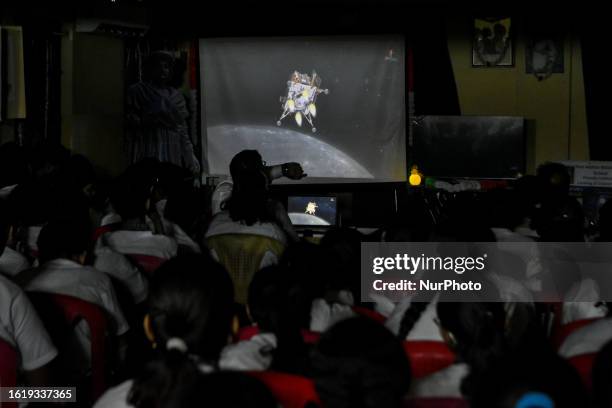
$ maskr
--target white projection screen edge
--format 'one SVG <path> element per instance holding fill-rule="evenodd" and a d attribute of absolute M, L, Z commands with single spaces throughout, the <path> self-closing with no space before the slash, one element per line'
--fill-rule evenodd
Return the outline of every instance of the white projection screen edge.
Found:
<path fill-rule="evenodd" d="M 267 163 L 300 162 L 308 176 L 301 183 L 397 182 L 406 180 L 405 39 L 399 36 L 338 37 L 242 38 L 200 39 L 201 108 L 204 168 L 210 176 L 228 176 L 230 158 L 243 149 L 257 149 Z M 280 182 L 292 182 L 281 178 Z"/>

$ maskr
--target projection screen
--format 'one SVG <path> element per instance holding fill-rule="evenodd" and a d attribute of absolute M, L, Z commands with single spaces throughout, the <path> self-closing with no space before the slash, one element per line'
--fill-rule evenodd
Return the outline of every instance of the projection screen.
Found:
<path fill-rule="evenodd" d="M 208 175 L 228 175 L 230 158 L 243 149 L 257 149 L 269 165 L 292 161 L 301 163 L 308 177 L 300 182 L 385 182 L 406 180 L 405 107 L 405 72 L 404 41 L 403 37 L 245 38 L 200 39 L 202 141 L 204 168 Z"/>

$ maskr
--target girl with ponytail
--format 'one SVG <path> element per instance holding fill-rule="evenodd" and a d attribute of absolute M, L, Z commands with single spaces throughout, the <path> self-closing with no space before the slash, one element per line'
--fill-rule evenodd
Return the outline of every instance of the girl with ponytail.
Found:
<path fill-rule="evenodd" d="M 95 408 L 119 407 L 156 408 L 181 406 L 174 403 L 181 400 L 181 395 L 198 386 L 200 374 L 216 371 L 221 350 L 227 343 L 230 335 L 233 316 L 233 285 L 230 277 L 221 265 L 201 255 L 184 255 L 167 261 L 153 275 L 149 289 L 148 312 L 144 321 L 145 333 L 157 354 L 157 358 L 150 362 L 135 379 L 129 380 L 110 390 L 96 403 Z"/>
<path fill-rule="evenodd" d="M 505 331 L 506 317 L 503 303 L 484 302 L 466 299 L 466 302 L 446 302 L 442 300 L 438 303 L 436 308 L 441 335 L 449 346 L 456 354 L 457 358 L 456 363 L 421 380 L 415 384 L 414 393 L 416 397 L 470 397 L 474 392 L 483 373 L 487 370 L 489 366 L 500 360 L 508 350 L 505 338 Z"/>
<path fill-rule="evenodd" d="M 249 287 L 248 298 L 248 312 L 252 320 L 258 327 L 259 333 L 251 338 L 226 347 L 223 351 L 220 362 L 221 368 L 239 370 L 264 370 L 269 369 L 298 374 L 303 374 L 307 371 L 308 361 L 308 350 L 302 338 L 299 315 L 301 310 L 306 302 L 302 287 L 288 271 L 278 266 L 271 266 L 257 271 Z"/>

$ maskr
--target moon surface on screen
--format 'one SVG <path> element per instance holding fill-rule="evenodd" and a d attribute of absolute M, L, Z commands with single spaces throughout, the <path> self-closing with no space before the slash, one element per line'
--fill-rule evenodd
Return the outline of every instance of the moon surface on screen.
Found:
<path fill-rule="evenodd" d="M 245 149 L 254 149 L 259 151 L 263 159 L 269 164 L 279 164 L 287 162 L 297 162 L 301 164 L 305 172 L 311 177 L 350 178 L 373 179 L 373 175 L 354 159 L 337 148 L 310 135 L 290 129 L 271 126 L 229 125 L 219 125 L 207 129 L 207 154 L 209 162 L 209 174 L 229 174 L 229 164 L 234 155 Z"/>
<path fill-rule="evenodd" d="M 288 215 L 292 224 L 295 225 L 323 226 L 327 226 L 331 224 L 322 218 L 315 215 L 307 214 L 303 213 L 290 212 Z"/>

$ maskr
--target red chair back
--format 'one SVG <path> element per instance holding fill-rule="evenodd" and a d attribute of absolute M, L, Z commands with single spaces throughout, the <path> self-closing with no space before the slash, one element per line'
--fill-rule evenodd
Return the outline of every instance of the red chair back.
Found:
<path fill-rule="evenodd" d="M 95 401 L 107 388 L 106 376 L 107 372 L 106 337 L 108 330 L 107 318 L 103 310 L 98 306 L 80 299 L 65 295 L 41 293 L 34 293 L 30 296 L 46 327 L 57 346 L 62 350 L 62 345 L 65 345 L 66 333 L 57 333 L 61 330 L 64 330 L 66 326 L 73 327 L 82 319 L 89 325 L 91 349 L 91 380 L 92 400 Z M 62 319 L 65 324 L 62 328 L 57 326 L 57 319 Z"/>
<path fill-rule="evenodd" d="M 384 324 L 387 319 L 385 316 L 375 311 L 359 306 L 353 306 L 352 308 L 355 313 L 361 316 L 367 317 L 372 319 L 382 324 Z"/>
<path fill-rule="evenodd" d="M 403 403 L 404 408 L 468 408 L 468 404 L 464 399 L 458 398 L 412 398 L 406 400 L 404 404 Z"/>
<path fill-rule="evenodd" d="M 126 254 L 133 262 L 137 264 L 142 271 L 149 275 L 153 273 L 157 269 L 166 261 L 166 259 L 148 255 L 140 254 Z"/>
<path fill-rule="evenodd" d="M 580 376 L 584 384 L 588 390 L 592 390 L 592 370 L 595 358 L 598 353 L 591 353 L 579 355 L 569 358 L 569 362 L 576 370 Z"/>
<path fill-rule="evenodd" d="M 303 408 L 309 405 L 321 406 L 321 404 L 313 381 L 305 377 L 284 373 L 268 371 L 261 371 L 257 372 L 249 372 L 253 377 L 257 378 L 265 384 L 275 397 L 278 403 L 284 408 Z"/>
<path fill-rule="evenodd" d="M 551 338 L 552 343 L 557 351 L 561 346 L 567 337 L 574 332 L 579 329 L 586 326 L 601 318 L 591 318 L 589 319 L 583 319 L 579 320 L 557 327 L 555 331 L 552 333 Z"/>
<path fill-rule="evenodd" d="M 246 326 L 241 328 L 240 329 L 235 337 L 237 341 L 247 340 L 260 333 L 258 326 Z M 318 342 L 320 338 L 321 334 L 320 333 L 307 330 L 302 330 L 302 334 L 305 344 L 314 344 Z"/>
<path fill-rule="evenodd" d="M 106 233 L 116 231 L 118 227 L 119 224 L 115 223 L 113 224 L 109 224 L 102 226 L 98 227 L 94 230 L 93 237 L 93 242 L 96 242 L 100 237 Z"/>
<path fill-rule="evenodd" d="M 405 341 L 403 345 L 410 362 L 412 375 L 413 378 L 421 378 L 436 372 L 451 365 L 455 362 L 456 357 L 454 353 L 445 343 L 437 341 Z"/>
<path fill-rule="evenodd" d="M 0 387 L 12 387 L 16 386 L 17 376 L 17 369 L 18 359 L 16 350 L 4 340 L 0 339 Z M 17 408 L 17 403 L 0 403 L 0 406 L 7 408 Z"/>

